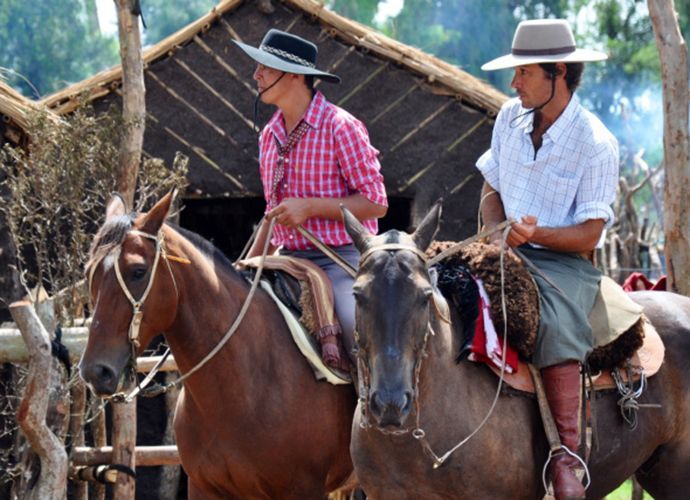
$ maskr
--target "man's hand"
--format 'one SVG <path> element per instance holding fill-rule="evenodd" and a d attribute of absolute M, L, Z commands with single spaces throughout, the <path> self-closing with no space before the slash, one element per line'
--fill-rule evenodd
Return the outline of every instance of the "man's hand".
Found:
<path fill-rule="evenodd" d="M 304 223 L 311 215 L 310 211 L 312 200 L 308 198 L 285 198 L 280 204 L 270 211 L 267 215 L 267 220 L 275 219 L 277 223 L 292 229 Z"/>
<path fill-rule="evenodd" d="M 534 216 L 528 215 L 522 217 L 520 222 L 516 222 L 511 226 L 511 230 L 507 238 L 507 243 L 511 248 L 520 246 L 520 245 L 531 242 L 537 228 L 537 218 Z"/>

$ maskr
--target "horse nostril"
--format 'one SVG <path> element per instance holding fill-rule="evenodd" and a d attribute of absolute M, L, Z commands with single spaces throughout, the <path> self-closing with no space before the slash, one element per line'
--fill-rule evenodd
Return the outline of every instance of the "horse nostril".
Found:
<path fill-rule="evenodd" d="M 370 406 L 370 410 L 374 416 L 380 416 L 382 411 L 382 403 L 380 399 L 379 393 L 375 391 L 372 393 L 369 405 Z"/>
<path fill-rule="evenodd" d="M 94 367 L 93 375 L 95 379 L 99 384 L 108 386 L 112 383 L 115 378 L 115 373 L 113 369 L 108 366 L 104 364 L 99 364 Z"/>
<path fill-rule="evenodd" d="M 412 393 L 408 391 L 404 393 L 404 403 L 402 407 L 402 414 L 406 414 L 410 411 L 412 403 Z"/>

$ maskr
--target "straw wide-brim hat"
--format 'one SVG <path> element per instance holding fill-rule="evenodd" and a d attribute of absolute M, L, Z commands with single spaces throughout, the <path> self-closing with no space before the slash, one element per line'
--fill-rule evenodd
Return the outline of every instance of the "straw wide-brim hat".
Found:
<path fill-rule="evenodd" d="M 267 32 L 258 48 L 249 45 L 245 43 L 233 40 L 250 58 L 267 67 L 288 73 L 311 75 L 332 83 L 340 83 L 340 78 L 336 75 L 317 69 L 316 62 L 318 50 L 315 44 L 298 36 L 272 28 Z"/>
<path fill-rule="evenodd" d="M 511 53 L 497 58 L 484 64 L 481 69 L 487 71 L 503 69 L 532 64 L 561 62 L 566 63 L 599 61 L 607 59 L 607 54 L 594 50 L 576 48 L 573 34 L 567 21 L 559 19 L 521 21 L 517 27 L 512 44 Z"/>

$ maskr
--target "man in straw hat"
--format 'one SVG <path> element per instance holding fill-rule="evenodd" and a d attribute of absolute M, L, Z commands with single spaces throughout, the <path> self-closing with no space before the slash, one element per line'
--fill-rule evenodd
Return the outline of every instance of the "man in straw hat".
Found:
<path fill-rule="evenodd" d="M 483 70 L 515 69 L 511 84 L 518 96 L 504 104 L 496 119 L 490 148 L 476 163 L 485 180 L 482 193 L 481 214 L 487 227 L 494 226 L 507 218 L 515 220 L 507 237 L 507 244 L 527 257 L 540 271 L 532 273 L 540 290 L 540 323 L 533 363 L 541 369 L 546 395 L 560 435 L 562 450 L 552 458 L 549 468 L 556 499 L 585 498 L 585 489 L 572 470 L 582 462 L 576 455 L 579 444 L 578 414 L 580 397 L 580 365 L 592 348 L 592 331 L 587 320 L 597 292 L 601 274 L 583 255 L 588 254 L 601 243 L 604 228 L 613 224 L 612 203 L 615 197 L 618 178 L 618 143 L 599 119 L 582 107 L 576 93 L 585 62 L 605 60 L 607 55 L 596 51 L 577 48 L 569 24 L 562 19 L 522 21 L 515 31 L 511 53 L 482 65 Z M 494 234 L 491 241 L 499 245 L 502 235 Z"/>
<path fill-rule="evenodd" d="M 346 350 L 350 353 L 354 328 L 354 298 L 352 292 L 353 279 L 339 266 L 321 252 L 296 229 L 300 224 L 353 266 L 357 268 L 359 255 L 344 227 L 340 205 L 344 206 L 358 218 L 373 235 L 378 231 L 377 218 L 384 216 L 387 210 L 387 199 L 377 151 L 370 143 L 366 127 L 346 111 L 328 102 L 322 93 L 314 89 L 314 78 L 331 83 L 340 83 L 340 77 L 316 68 L 317 48 L 314 43 L 292 34 L 272 29 L 265 35 L 258 49 L 240 42 L 234 42 L 258 64 L 253 76 L 259 92 L 257 98 L 278 108 L 259 136 L 260 170 L 266 204 L 266 217 L 248 256 L 260 255 L 267 237 L 269 221 L 275 218 L 276 224 L 271 242 L 271 253 L 281 246 L 281 254 L 310 259 L 322 268 L 332 281 L 336 313 L 344 334 L 343 339 Z"/>

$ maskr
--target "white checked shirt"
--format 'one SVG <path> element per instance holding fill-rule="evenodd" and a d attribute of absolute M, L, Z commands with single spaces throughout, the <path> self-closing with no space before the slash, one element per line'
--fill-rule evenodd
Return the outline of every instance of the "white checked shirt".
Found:
<path fill-rule="evenodd" d="M 486 180 L 501 196 L 507 218 L 519 220 L 524 215 L 535 215 L 539 226 L 562 227 L 579 224 L 591 219 L 605 219 L 607 228 L 612 225 L 614 216 L 611 206 L 615 198 L 619 175 L 618 141 L 595 116 L 580 105 L 578 97 L 574 94 L 565 110 L 543 135 L 542 145 L 536 153 L 530 136 L 533 126 L 533 113 L 511 122 L 516 116 L 526 112 L 518 98 L 512 99 L 503 105 L 494 125 L 491 148 L 478 159 L 477 166 Z"/>

